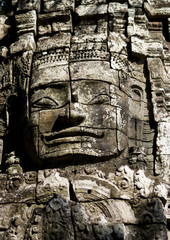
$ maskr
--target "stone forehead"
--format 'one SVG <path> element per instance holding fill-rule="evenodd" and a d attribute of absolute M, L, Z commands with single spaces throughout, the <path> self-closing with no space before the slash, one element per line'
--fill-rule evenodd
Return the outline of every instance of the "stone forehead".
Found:
<path fill-rule="evenodd" d="M 48 64 L 39 66 L 39 68 L 35 70 L 33 70 L 31 80 L 31 88 L 34 88 L 39 86 L 42 85 L 50 84 L 50 83 L 62 81 L 68 81 L 70 80 L 69 73 L 68 65 L 57 65 L 53 63 L 54 64 Z"/>
<path fill-rule="evenodd" d="M 41 64 L 35 69 L 33 69 L 32 73 L 31 84 L 33 88 L 35 86 L 33 85 L 42 84 L 46 84 L 58 81 L 69 81 L 82 80 L 86 79 L 91 80 L 97 80 L 107 82 L 111 84 L 118 85 L 118 71 L 110 68 L 110 63 L 106 61 L 76 61 L 78 62 L 73 62 L 69 64 L 59 64 L 55 62 L 52 62 L 48 63 L 48 62 Z"/>

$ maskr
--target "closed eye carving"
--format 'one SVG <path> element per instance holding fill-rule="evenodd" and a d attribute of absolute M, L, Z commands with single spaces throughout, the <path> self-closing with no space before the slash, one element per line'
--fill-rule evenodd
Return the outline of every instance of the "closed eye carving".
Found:
<path fill-rule="evenodd" d="M 32 107 L 36 108 L 45 109 L 50 109 L 58 107 L 59 104 L 54 100 L 48 97 L 44 97 L 40 99 L 39 99 L 32 103 Z"/>
<path fill-rule="evenodd" d="M 96 96 L 94 98 L 88 102 L 88 104 L 92 105 L 93 104 L 102 104 L 100 105 L 105 104 L 110 104 L 110 97 L 106 94 L 100 94 Z"/>

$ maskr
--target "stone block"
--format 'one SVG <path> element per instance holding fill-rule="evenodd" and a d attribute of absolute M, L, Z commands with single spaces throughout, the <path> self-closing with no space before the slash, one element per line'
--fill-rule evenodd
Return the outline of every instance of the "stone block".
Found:
<path fill-rule="evenodd" d="M 50 0 L 43 0 L 43 12 L 48 12 L 59 11 L 74 10 L 75 4 L 74 0 L 64 0 L 60 1 Z"/>
<path fill-rule="evenodd" d="M 32 90 L 35 86 L 38 86 L 44 84 L 44 85 L 50 83 L 58 82 L 59 84 L 62 80 L 63 81 L 66 83 L 66 88 L 68 89 L 69 73 L 68 64 L 61 64 L 63 63 L 62 59 L 57 63 L 60 65 L 56 66 L 56 61 L 53 65 L 53 59 L 55 60 L 55 57 L 57 57 L 57 53 L 53 53 L 49 55 L 44 55 L 36 59 L 35 58 L 34 65 L 36 67 L 32 76 L 31 82 L 31 86 Z M 61 54 L 59 51 L 59 53 L 61 57 L 62 51 L 61 50 Z M 43 62 L 44 58 L 46 60 L 45 63 Z M 58 59 L 56 59 L 57 62 Z M 58 85 L 61 86 L 61 85 L 62 84 Z M 41 63 L 42 60 L 42 65 Z M 51 72 L 51 76 L 50 74 Z"/>
<path fill-rule="evenodd" d="M 0 56 L 4 58 L 8 57 L 7 56 L 8 51 L 7 47 L 3 46 L 1 47 L 0 48 Z"/>
<path fill-rule="evenodd" d="M 91 171 L 91 172 L 86 175 L 85 174 L 78 176 L 72 181 L 73 189 L 78 200 L 82 202 L 87 201 L 107 199 L 108 199 L 110 195 L 111 200 L 117 198 L 127 200 L 132 198 L 134 193 L 134 182 L 133 184 L 134 171 L 130 169 L 130 168 L 126 166 L 122 166 L 114 173 L 110 171 L 109 171 L 107 178 L 104 173 L 104 172 L 108 170 L 104 169 L 103 168 L 103 172 L 96 170 L 96 172 Z"/>
<path fill-rule="evenodd" d="M 82 115 L 86 116 L 84 120 L 80 125 L 80 126 L 85 127 L 87 126 L 91 128 L 98 129 L 116 129 L 116 111 L 115 107 L 109 105 L 105 105 L 105 107 L 100 107 L 97 112 L 95 111 L 97 103 L 92 105 L 92 104 L 87 105 L 76 103 L 75 104 L 71 104 L 70 109 L 70 117 L 74 117 L 74 114 L 80 112 L 80 116 Z"/>
<path fill-rule="evenodd" d="M 36 191 L 36 196 L 39 203 L 43 203 L 47 202 L 51 199 L 52 199 L 55 194 L 59 195 L 63 198 L 69 200 L 70 196 L 69 195 L 69 182 L 67 178 L 63 176 L 62 175 L 61 171 L 59 171 L 56 169 L 45 169 L 47 170 L 42 170 L 38 172 L 38 183 Z"/>
<path fill-rule="evenodd" d="M 106 43 L 107 35 L 102 33 L 94 33 L 91 35 L 92 34 L 85 36 L 84 34 L 79 36 L 74 36 L 71 41 L 71 47 L 70 60 L 74 62 L 81 61 L 92 61 L 90 60 L 99 61 L 109 61 L 109 54 L 107 50 L 107 45 Z"/>
<path fill-rule="evenodd" d="M 165 211 L 167 220 L 169 221 L 170 217 L 170 199 L 169 197 L 165 206 Z"/>
<path fill-rule="evenodd" d="M 45 24 L 47 25 L 39 25 L 38 28 L 38 32 L 39 36 L 47 35 L 52 34 L 52 26 L 49 24 Z"/>
<path fill-rule="evenodd" d="M 36 52 L 46 51 L 51 49 L 62 48 L 69 48 L 70 46 L 70 40 L 71 36 L 70 33 L 66 33 L 62 32 L 64 33 L 60 33 L 50 37 L 45 36 L 47 37 L 38 38 L 40 39 L 38 41 L 37 44 Z"/>
<path fill-rule="evenodd" d="M 128 143 L 128 138 L 126 134 L 118 130 L 117 131 L 117 135 L 118 149 L 120 152 L 122 151 L 127 147 Z"/>
<path fill-rule="evenodd" d="M 126 235 L 127 235 L 129 240 L 133 240 L 136 239 L 140 240 L 145 239 L 149 239 L 154 240 L 155 237 L 162 240 L 167 240 L 167 231 L 165 225 L 161 224 L 153 224 L 149 225 L 149 223 L 146 228 L 142 228 L 135 226 L 127 226 L 126 229 Z"/>
<path fill-rule="evenodd" d="M 4 15 L 1 15 L 0 18 L 0 40 L 1 40 L 7 35 L 9 30 L 11 27 L 9 23 L 8 24 L 9 20 L 8 17 Z"/>
<path fill-rule="evenodd" d="M 0 217 L 0 229 L 7 229 L 5 230 L 9 229 L 9 228 L 11 224 L 11 222 L 14 217 L 15 216 L 19 216 L 23 218 L 26 213 L 27 209 L 27 205 L 26 204 L 18 203 L 20 204 L 16 203 L 9 203 L 7 204 L 1 204 L 0 207 L 1 216 Z M 24 220 L 26 221 L 27 219 L 23 219 L 24 222 Z"/>
<path fill-rule="evenodd" d="M 56 13 L 54 12 L 46 14 L 39 14 L 38 17 L 38 32 L 40 36 L 47 35 L 57 32 L 72 32 L 72 20 L 71 13 L 68 9 L 67 11 L 59 11 Z"/>
<path fill-rule="evenodd" d="M 121 11 L 122 14 L 127 12 L 128 8 L 128 7 L 127 3 L 121 4 L 123 3 L 120 3 L 110 2 L 108 8 L 108 12 L 110 15 L 114 15 L 114 14 L 119 12 L 120 13 Z"/>
<path fill-rule="evenodd" d="M 117 155 L 118 154 L 116 134 L 116 130 L 112 130 L 108 129 L 109 130 L 105 130 L 95 129 L 95 128 L 91 130 L 92 134 L 93 132 L 95 133 L 93 134 L 102 132 L 104 136 L 100 138 L 94 138 L 86 136 L 82 136 L 82 139 L 81 137 L 83 151 L 87 153 L 87 155 L 90 155 L 91 151 L 95 153 L 95 152 L 97 153 L 93 155 L 105 156 Z"/>
<path fill-rule="evenodd" d="M 77 14 L 79 17 L 88 16 L 102 15 L 106 15 L 107 13 L 107 4 L 101 4 L 95 5 L 89 4 L 91 5 L 84 5 L 84 6 L 82 5 L 78 6 L 75 10 Z"/>
<path fill-rule="evenodd" d="M 0 203 L 18 203 L 16 202 L 25 203 L 31 203 L 35 202 L 35 197 L 36 177 L 36 173 L 34 172 L 27 172 L 27 173 L 20 175 L 7 175 L 3 175 L 1 179 L 2 185 L 1 185 L 3 189 L 2 190 L 2 194 L 0 199 Z M 6 188 L 5 185 L 5 181 L 6 183 Z"/>
<path fill-rule="evenodd" d="M 160 57 L 162 55 L 163 51 L 163 47 L 162 43 L 159 39 L 155 40 L 149 39 L 150 40 L 145 40 L 135 36 L 132 36 L 131 39 L 132 52 L 134 55 L 143 56 Z"/>
<path fill-rule="evenodd" d="M 96 222 L 97 225 L 97 218 L 101 219 L 106 220 L 106 213 L 108 222 L 112 222 L 113 224 L 122 222 L 126 224 L 137 224 L 138 222 L 137 218 L 136 218 L 132 209 L 129 203 L 125 201 L 121 200 L 109 199 L 107 200 L 105 200 L 96 202 L 82 203 L 82 205 L 88 214 L 90 221 L 95 222 Z M 126 214 L 125 216 L 124 212 L 125 210 Z"/>
<path fill-rule="evenodd" d="M 162 0 L 158 2 L 158 3 L 154 1 L 148 1 L 144 3 L 144 8 L 148 15 L 153 18 L 164 18 L 169 16 L 170 14 L 170 9 L 169 4 L 166 0 Z"/>
<path fill-rule="evenodd" d="M 158 129 L 157 146 L 157 154 L 160 155 L 170 155 L 170 123 L 166 122 L 161 122 L 159 123 L 158 124 Z"/>
<path fill-rule="evenodd" d="M 88 177 L 82 177 L 79 179 L 77 179 L 72 183 L 73 187 L 76 197 L 80 202 L 89 201 L 98 201 L 98 200 L 111 198 L 111 189 L 108 185 L 106 181 Z M 114 185 L 113 188 L 114 190 Z"/>
<path fill-rule="evenodd" d="M 98 81 L 88 79 L 80 80 L 73 79 L 71 82 L 71 88 L 73 97 L 75 98 L 74 101 L 82 104 L 91 105 L 99 104 L 110 105 L 110 84 L 106 82 L 102 81 Z"/>
<path fill-rule="evenodd" d="M 13 54 L 25 51 L 30 51 L 30 50 L 34 51 L 36 48 L 35 40 L 34 38 L 34 34 L 32 33 L 25 33 L 27 34 L 20 35 L 18 39 L 19 40 L 12 44 L 11 43 L 10 49 L 10 53 Z"/>
<path fill-rule="evenodd" d="M 169 176 L 170 168 L 170 155 L 157 155 L 157 157 L 155 163 L 155 172 L 156 174 L 161 176 L 162 178 L 163 176 L 164 181 L 169 184 L 169 180 L 170 174 Z"/>
<path fill-rule="evenodd" d="M 148 20 L 144 13 L 143 12 L 139 12 L 138 15 L 134 8 L 130 8 L 129 10 L 128 8 L 128 25 L 127 30 L 129 38 L 131 36 L 137 36 L 141 38 L 142 39 L 147 39 L 151 37 L 150 34 L 148 27 Z"/>
<path fill-rule="evenodd" d="M 40 112 L 42 113 L 38 114 L 39 116 L 39 131 L 42 133 L 47 133 L 45 135 L 48 140 L 48 137 L 50 142 L 50 135 L 52 135 L 52 132 L 57 132 L 57 127 L 56 125 L 56 130 L 54 125 L 57 123 L 57 117 L 60 113 L 60 110 L 56 111 L 58 110 L 53 111 L 51 110 L 44 110 L 46 111 L 42 111 Z M 63 115 L 66 114 L 67 117 L 69 113 L 69 107 L 68 105 L 65 109 L 65 111 L 62 111 Z M 36 111 L 36 109 L 34 110 L 32 107 L 32 112 L 35 111 Z M 35 112 L 35 116 L 37 115 L 36 112 Z M 59 131 L 59 126 L 58 129 Z M 64 131 L 63 134 L 64 136 Z M 45 118 L 45 122 L 44 120 Z M 52 142 L 52 139 L 51 140 Z"/>
<path fill-rule="evenodd" d="M 33 10 L 37 10 L 35 11 L 40 12 L 41 6 L 41 0 L 27 0 L 29 1 L 25 0 L 19 0 L 18 3 L 17 11 Z"/>
<path fill-rule="evenodd" d="M 116 128 L 120 131 L 125 134 L 127 134 L 128 124 L 127 126 L 128 120 L 128 119 L 125 113 L 123 108 L 119 107 L 117 107 L 116 110 L 117 125 Z"/>
<path fill-rule="evenodd" d="M 115 33 L 110 32 L 108 39 L 109 52 L 110 51 L 112 53 L 125 54 L 127 53 L 127 41 L 123 34 L 117 33 L 113 32 Z"/>
<path fill-rule="evenodd" d="M 37 20 L 36 11 L 34 10 L 30 11 L 28 11 L 28 12 L 15 15 L 15 19 L 17 34 L 20 35 L 25 33 L 32 32 L 36 35 L 37 31 Z"/>
<path fill-rule="evenodd" d="M 110 66 L 109 62 L 103 61 L 104 62 L 96 61 L 93 62 L 89 61 L 84 61 L 86 62 L 81 62 L 71 63 L 70 65 L 70 69 L 71 79 L 74 80 L 82 79 L 82 75 L 83 77 L 83 79 L 87 79 L 91 80 L 95 79 L 96 80 L 109 82 L 115 85 L 118 85 L 118 73 L 116 70 L 112 70 L 110 67 Z"/>
<path fill-rule="evenodd" d="M 134 0 L 128 0 L 129 5 L 132 7 L 142 7 L 144 0 L 136 0 L 138 1 Z"/>
<path fill-rule="evenodd" d="M 120 217 L 120 220 L 118 220 L 126 224 L 137 224 L 139 220 L 136 217 L 132 208 L 128 202 L 129 201 L 121 200 L 117 200 L 109 199 L 111 200 L 107 200 L 107 201 L 110 206 L 112 212 L 111 216 L 112 215 L 115 220 L 115 217 L 113 216 L 117 216 L 117 213 Z M 123 213 L 127 212 L 126 213 L 126 214 Z"/>

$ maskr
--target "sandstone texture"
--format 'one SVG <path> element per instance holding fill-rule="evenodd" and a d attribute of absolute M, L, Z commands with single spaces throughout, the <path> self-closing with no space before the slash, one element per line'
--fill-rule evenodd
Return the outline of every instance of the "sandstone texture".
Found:
<path fill-rule="evenodd" d="M 170 235 L 170 4 L 169 0 L 112 0 L 12 0 L 9 6 L 9 11 L 0 16 L 0 182 L 0 240 L 148 240 L 167 240 Z"/>

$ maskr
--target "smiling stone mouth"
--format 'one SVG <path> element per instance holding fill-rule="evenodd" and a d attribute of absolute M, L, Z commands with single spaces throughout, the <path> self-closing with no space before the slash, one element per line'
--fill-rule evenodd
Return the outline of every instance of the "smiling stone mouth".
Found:
<path fill-rule="evenodd" d="M 104 133 L 103 130 L 98 130 L 90 128 L 81 127 L 70 127 L 72 128 L 65 129 L 58 132 L 46 133 L 42 134 L 42 138 L 43 142 L 47 145 L 57 145 L 65 143 L 78 143 L 82 142 L 81 138 L 82 136 L 96 138 L 102 138 L 104 137 Z"/>

